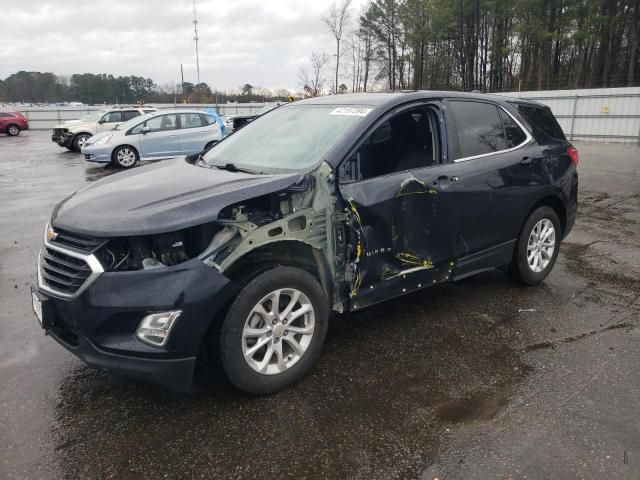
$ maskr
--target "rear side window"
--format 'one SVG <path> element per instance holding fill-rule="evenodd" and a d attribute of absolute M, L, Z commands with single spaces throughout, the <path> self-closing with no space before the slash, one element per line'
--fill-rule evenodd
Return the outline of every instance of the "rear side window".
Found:
<path fill-rule="evenodd" d="M 551 138 L 559 140 L 567 140 L 560 126 L 549 108 L 541 107 L 537 107 L 529 105 L 518 105 L 519 112 L 532 124 Z"/>
<path fill-rule="evenodd" d="M 499 109 L 499 113 L 503 123 L 506 141 L 506 147 L 511 148 L 515 147 L 521 144 L 525 141 L 527 137 L 525 133 L 518 125 L 513 119 L 513 118 L 501 109 Z"/>
<path fill-rule="evenodd" d="M 136 111 L 137 110 L 133 110 L 131 111 L 124 111 L 124 121 L 126 121 L 136 117 L 140 115 L 140 112 Z"/>
<path fill-rule="evenodd" d="M 186 113 L 184 114 L 180 114 L 181 129 L 198 128 L 206 125 L 202 121 L 201 115 L 194 113 Z"/>
<path fill-rule="evenodd" d="M 11 114 L 9 114 L 11 113 L 0 112 L 0 118 L 12 118 L 15 116 Z"/>
<path fill-rule="evenodd" d="M 454 116 L 457 129 L 461 158 L 471 157 L 494 152 L 507 148 L 501 119 L 496 106 L 492 104 L 469 101 L 449 101 Z"/>

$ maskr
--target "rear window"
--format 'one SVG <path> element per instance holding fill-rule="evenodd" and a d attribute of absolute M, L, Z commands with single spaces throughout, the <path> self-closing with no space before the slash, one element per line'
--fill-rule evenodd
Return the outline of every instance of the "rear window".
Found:
<path fill-rule="evenodd" d="M 567 140 L 560 126 L 549 108 L 526 105 L 518 105 L 518 111 L 532 124 L 548 136 L 554 139 L 561 140 Z"/>

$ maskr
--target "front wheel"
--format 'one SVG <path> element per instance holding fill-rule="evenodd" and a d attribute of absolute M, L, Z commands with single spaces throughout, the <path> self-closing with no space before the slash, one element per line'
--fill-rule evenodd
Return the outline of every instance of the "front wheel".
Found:
<path fill-rule="evenodd" d="M 16 125 L 12 125 L 9 125 L 7 129 L 7 134 L 10 136 L 15 136 L 19 135 L 20 131 L 21 131 L 19 127 Z"/>
<path fill-rule="evenodd" d="M 291 267 L 276 267 L 259 275 L 247 284 L 236 298 L 228 311 L 220 332 L 220 355 L 223 368 L 227 376 L 234 385 L 247 393 L 262 394 L 275 392 L 291 384 L 303 376 L 316 360 L 327 332 L 328 318 L 327 300 L 319 283 L 312 275 L 300 269 Z"/>
<path fill-rule="evenodd" d="M 525 223 L 519 237 L 514 258 L 509 269 L 514 278 L 528 285 L 535 285 L 543 281 L 553 268 L 558 255 L 561 236 L 561 229 L 558 217 L 554 210 L 549 207 L 543 206 L 532 212 Z"/>
<path fill-rule="evenodd" d="M 80 133 L 75 136 L 72 143 L 73 147 L 74 150 L 80 152 L 82 148 L 86 142 L 86 141 L 92 136 L 86 133 Z"/>
<path fill-rule="evenodd" d="M 121 168 L 131 168 L 138 162 L 139 158 L 137 151 L 133 148 L 129 146 L 120 146 L 115 149 L 112 155 L 112 163 L 117 166 Z"/>

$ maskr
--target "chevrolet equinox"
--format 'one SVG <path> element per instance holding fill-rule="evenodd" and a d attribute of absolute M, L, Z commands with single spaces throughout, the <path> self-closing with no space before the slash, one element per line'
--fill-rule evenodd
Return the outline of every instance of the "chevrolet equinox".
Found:
<path fill-rule="evenodd" d="M 228 379 L 241 390 L 257 394 L 277 391 L 300 378 L 314 364 L 324 340 L 330 313 L 352 312 L 441 282 L 451 282 L 497 267 L 528 286 L 542 282 L 554 266 L 561 242 L 573 226 L 577 210 L 578 152 L 566 138 L 548 107 L 530 101 L 490 95 L 427 91 L 326 96 L 287 104 L 260 117 L 200 155 L 168 161 L 113 175 L 82 189 L 56 206 L 46 227 L 32 297 L 34 311 L 46 333 L 91 366 L 162 385 L 176 391 L 189 391 L 198 353 L 215 352 Z"/>

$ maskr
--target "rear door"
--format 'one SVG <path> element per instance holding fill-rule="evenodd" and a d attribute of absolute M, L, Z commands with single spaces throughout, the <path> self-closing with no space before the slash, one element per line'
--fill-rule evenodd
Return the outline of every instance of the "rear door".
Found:
<path fill-rule="evenodd" d="M 143 123 L 141 128 L 136 127 L 135 130 L 141 132 L 144 127 L 148 127 L 151 129 L 146 133 L 140 133 L 140 143 L 142 152 L 141 156 L 147 159 L 158 159 L 180 155 L 180 141 L 177 128 L 178 116 L 175 114 L 165 114 L 156 116 Z"/>
<path fill-rule="evenodd" d="M 209 140 L 211 129 L 205 119 L 205 115 L 197 113 L 181 113 L 179 116 L 179 126 L 180 124 L 179 136 L 181 151 L 182 155 L 191 155 L 202 151 Z"/>

